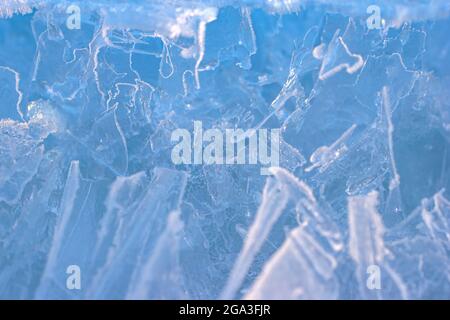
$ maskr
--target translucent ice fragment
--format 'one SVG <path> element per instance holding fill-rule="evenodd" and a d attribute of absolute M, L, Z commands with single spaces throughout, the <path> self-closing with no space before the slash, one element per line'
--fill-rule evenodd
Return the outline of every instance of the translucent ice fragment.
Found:
<path fill-rule="evenodd" d="M 311 189 L 303 182 L 284 169 L 280 168 L 269 168 L 274 177 L 268 178 L 264 190 L 262 202 L 245 240 L 244 245 L 237 259 L 222 295 L 222 298 L 232 298 L 241 285 L 252 262 L 265 240 L 273 226 L 280 216 L 285 208 L 289 199 L 295 204 L 299 222 L 302 226 L 306 226 L 313 238 L 320 239 L 331 252 L 337 251 L 342 249 L 342 244 L 339 232 L 331 221 L 326 217 L 322 215 L 322 210 L 320 209 Z"/>
<path fill-rule="evenodd" d="M 45 268 L 40 281 L 40 285 L 36 292 L 36 298 L 48 296 L 49 292 L 56 281 L 56 287 L 58 287 L 56 279 L 61 280 L 61 278 L 65 276 L 64 269 L 58 268 L 64 246 L 68 243 L 65 242 L 66 234 L 70 228 L 69 222 L 73 220 L 73 216 L 77 214 L 74 210 L 75 202 L 80 185 L 80 170 L 78 161 L 72 161 L 68 173 L 61 204 L 61 210 L 59 213 L 57 226 L 53 235 L 52 244 L 51 248 L 49 252 Z M 62 287 L 65 281 L 60 281 Z"/>
<path fill-rule="evenodd" d="M 443 189 L 431 198 L 422 200 L 422 210 L 421 215 L 429 233 L 434 240 L 439 242 L 446 248 L 447 252 L 450 252 L 450 201 L 445 198 L 443 194 L 444 193 Z"/>
<path fill-rule="evenodd" d="M 385 230 L 381 217 L 377 210 L 378 202 L 378 193 L 373 191 L 366 195 L 349 197 L 348 202 L 349 236 L 349 253 L 356 265 L 356 278 L 358 279 L 361 298 L 382 298 L 383 293 L 381 279 L 385 279 L 385 282 L 392 281 L 398 289 L 402 298 L 407 298 L 408 295 L 406 287 L 400 277 L 389 266 L 385 261 L 385 257 L 388 252 L 385 246 L 383 237 Z"/>
<path fill-rule="evenodd" d="M 393 176 L 390 182 L 389 186 L 389 190 L 391 191 L 399 186 L 400 182 L 400 176 L 399 176 L 395 160 L 394 152 L 393 135 L 394 127 L 392 121 L 392 113 L 388 89 L 387 87 L 383 87 L 382 92 L 383 103 L 384 113 L 386 118 L 387 134 L 389 153 L 389 157 Z"/>
<path fill-rule="evenodd" d="M 156 243 L 152 254 L 141 268 L 137 269 L 134 274 L 127 297 L 131 299 L 182 299 L 186 297 L 182 283 L 181 271 L 178 260 L 180 235 L 184 225 L 180 219 L 180 212 L 174 211 L 169 214 L 166 226 Z"/>
<path fill-rule="evenodd" d="M 310 157 L 311 166 L 310 166 L 304 170 L 307 172 L 311 171 L 316 168 L 320 168 L 319 171 L 322 172 L 326 170 L 329 165 L 347 151 L 347 147 L 345 143 L 350 136 L 356 128 L 356 124 L 353 124 L 350 128 L 345 131 L 332 145 L 319 147 Z"/>
<path fill-rule="evenodd" d="M 283 212 L 288 200 L 288 194 L 282 190 L 282 188 L 276 180 L 270 177 L 267 180 L 263 193 L 261 203 L 256 214 L 255 219 L 250 228 L 245 239 L 243 247 L 235 263 L 223 292 L 220 298 L 227 299 L 232 299 L 241 285 L 256 255 L 260 249 L 273 226 Z"/>
<path fill-rule="evenodd" d="M 0 110 L 0 118 L 9 118 L 14 120 L 18 120 L 23 117 L 20 107 L 23 98 L 23 94 L 19 88 L 20 82 L 20 74 L 15 70 L 9 67 L 0 66 L 0 84 L 2 88 L 2 91 L 0 91 L 0 96 L 2 103 L 2 107 Z"/>
<path fill-rule="evenodd" d="M 283 244 L 265 265 L 262 271 L 246 295 L 245 299 L 255 300 L 262 299 L 336 299 L 338 296 L 338 285 L 337 281 L 334 277 L 334 271 L 337 265 L 335 257 L 324 249 L 318 241 L 303 227 L 298 227 L 292 230 Z"/>
<path fill-rule="evenodd" d="M 392 55 L 384 56 L 369 56 L 357 80 L 355 90 L 356 95 L 359 101 L 365 105 L 370 107 L 374 105 L 378 99 L 380 93 L 386 85 L 389 89 L 389 99 L 392 113 L 396 109 L 400 99 L 406 97 L 411 91 L 419 75 L 418 71 L 408 70 L 404 64 L 402 56 L 398 53 L 393 53 Z"/>
<path fill-rule="evenodd" d="M 402 211 L 402 207 L 400 189 L 400 176 L 398 172 L 396 163 L 395 159 L 393 138 L 394 126 L 392 120 L 392 112 L 390 99 L 389 94 L 389 90 L 386 86 L 382 88 L 382 101 L 385 118 L 386 122 L 387 142 L 389 155 L 389 159 L 391 168 L 391 179 L 389 185 L 389 195 L 387 201 L 387 211 L 397 213 Z"/>
<path fill-rule="evenodd" d="M 377 212 L 378 196 L 378 192 L 372 192 L 365 196 L 354 196 L 348 198 L 349 230 L 349 253 L 358 265 L 365 269 L 366 266 L 383 262 L 385 251 L 383 239 L 384 227 L 381 218 Z"/>
<path fill-rule="evenodd" d="M 119 175 L 125 174 L 128 168 L 128 155 L 127 142 L 118 119 L 118 110 L 115 108 L 106 113 L 95 122 L 88 138 L 83 144 L 87 146 L 89 150 L 97 161 L 109 167 L 111 170 Z"/>
<path fill-rule="evenodd" d="M 60 211 L 59 206 L 61 200 L 61 179 L 64 185 L 63 171 L 67 171 L 67 167 L 63 160 L 62 152 L 53 152 L 53 154 L 42 158 L 36 173 L 30 183 L 27 192 L 22 192 L 20 202 L 13 206 L 5 205 L 4 201 L 0 201 L 0 236 L 2 243 L 0 253 L 0 263 L 1 267 L 0 278 L 0 299 L 30 299 L 34 297 L 42 275 L 51 245 L 55 219 Z M 53 290 L 56 296 L 59 292 L 60 285 L 57 290 Z M 66 276 L 64 272 L 55 276 Z M 65 277 L 61 283 L 65 284 Z"/>
<path fill-rule="evenodd" d="M 99 239 L 102 243 L 97 252 L 103 257 L 99 259 L 101 267 L 97 271 L 88 290 L 87 296 L 93 298 L 125 298 L 134 271 L 138 274 L 148 266 L 153 266 L 151 256 L 160 250 L 165 244 L 160 244 L 157 239 L 163 231 L 165 223 L 170 212 L 179 209 L 180 203 L 186 185 L 187 173 L 163 168 L 154 168 L 151 183 L 141 187 L 142 175 L 132 177 L 132 180 L 128 181 L 121 179 L 112 186 L 110 200 L 114 203 L 105 214 L 102 224 L 107 223 L 108 227 L 102 227 L 103 232 L 99 234 Z M 169 225 L 177 230 L 176 217 L 175 221 L 170 219 Z M 130 192 L 138 192 L 132 198 Z M 137 189 L 133 186 L 134 182 L 138 182 Z M 169 228 L 169 233 L 175 231 Z"/>
<path fill-rule="evenodd" d="M 284 107 L 286 103 L 289 99 L 294 97 L 296 98 L 300 97 L 304 97 L 304 91 L 301 85 L 298 80 L 298 76 L 296 68 L 291 68 L 288 77 L 282 88 L 280 92 L 270 105 L 275 110 L 272 112 L 278 113 Z"/>
<path fill-rule="evenodd" d="M 444 195 L 445 191 L 441 190 L 431 197 L 422 199 L 421 203 L 408 217 L 386 232 L 386 243 L 391 253 L 395 258 L 389 263 L 400 272 L 408 290 L 408 297 L 412 299 L 439 299 L 450 294 L 450 283 L 447 279 L 450 269 L 448 253 L 450 249 L 449 242 L 449 233 L 450 202 Z"/>

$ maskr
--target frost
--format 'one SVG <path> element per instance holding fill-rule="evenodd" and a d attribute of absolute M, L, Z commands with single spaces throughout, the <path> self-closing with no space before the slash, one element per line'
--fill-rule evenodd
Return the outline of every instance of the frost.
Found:
<path fill-rule="evenodd" d="M 182 278 L 180 273 L 181 271 L 178 262 L 178 254 L 180 237 L 180 233 L 183 227 L 182 223 L 179 216 L 179 212 L 173 212 L 169 215 L 166 228 L 158 239 L 152 256 L 146 261 L 141 270 L 135 274 L 134 279 L 131 285 L 130 294 L 126 298 L 135 299 L 147 299 L 151 298 L 156 299 L 179 299 L 186 298 L 183 287 L 180 283 Z"/>
<path fill-rule="evenodd" d="M 0 3 L 0 18 L 4 18 L 5 17 L 7 18 L 12 16 L 13 14 L 18 13 L 24 14 L 32 12 L 32 8 L 35 1 L 21 0 L 2 0 Z"/>

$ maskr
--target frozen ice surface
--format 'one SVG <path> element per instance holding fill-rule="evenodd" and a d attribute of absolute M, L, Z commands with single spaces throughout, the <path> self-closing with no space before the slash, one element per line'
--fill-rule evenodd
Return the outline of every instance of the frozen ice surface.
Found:
<path fill-rule="evenodd" d="M 450 3 L 446 0 L 264 0 L 208 0 L 100 1 L 0 0 L 0 298 L 5 299 L 360 299 L 450 299 L 450 48 Z M 259 165 L 173 164 L 171 133 L 177 129 L 193 130 L 193 121 L 202 121 L 203 129 L 281 129 L 279 166 L 270 168 L 268 176 L 261 175 Z M 373 20 L 373 3 L 379 11 L 380 20 Z"/>

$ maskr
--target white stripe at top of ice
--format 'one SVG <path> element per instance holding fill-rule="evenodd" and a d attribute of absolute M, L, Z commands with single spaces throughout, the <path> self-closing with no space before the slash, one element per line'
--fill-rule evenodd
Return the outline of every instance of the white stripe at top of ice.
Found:
<path fill-rule="evenodd" d="M 118 26 L 125 20 L 131 19 L 143 26 L 152 25 L 152 21 L 140 19 L 146 17 L 153 17 L 155 21 L 162 21 L 168 18 L 181 15 L 187 10 L 193 10 L 207 7 L 218 9 L 227 6 L 262 8 L 270 12 L 278 13 L 297 12 L 306 6 L 319 6 L 329 11 L 336 12 L 351 16 L 366 16 L 368 6 L 373 5 L 374 0 L 349 0 L 345 1 L 339 0 L 174 0 L 170 1 L 164 0 L 117 0 L 113 1 L 103 0 L 81 1 L 49 0 L 0 0 L 0 18 L 7 18 L 17 13 L 30 13 L 34 8 L 53 7 L 66 7 L 72 4 L 91 10 L 102 9 L 103 14 L 113 17 Z M 450 2 L 446 0 L 378 0 L 375 4 L 381 8 L 383 17 L 390 20 L 392 25 L 398 25 L 405 21 L 424 21 L 422 20 L 444 18 L 450 15 Z M 114 13 L 122 13 L 117 15 Z"/>

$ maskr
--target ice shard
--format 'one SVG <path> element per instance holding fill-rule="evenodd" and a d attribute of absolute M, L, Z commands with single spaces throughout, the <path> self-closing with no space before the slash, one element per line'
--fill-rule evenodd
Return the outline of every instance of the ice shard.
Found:
<path fill-rule="evenodd" d="M 284 210 L 289 200 L 293 202 L 300 226 L 291 232 L 289 237 L 271 260 L 267 264 L 260 277 L 249 294 L 250 299 L 274 299 L 283 297 L 298 298 L 327 298 L 327 293 L 313 293 L 314 289 L 307 284 L 315 275 L 306 275 L 308 268 L 317 269 L 319 275 L 327 269 L 325 278 L 333 280 L 331 271 L 336 267 L 336 262 L 332 255 L 341 249 L 342 245 L 339 232 L 332 222 L 325 217 L 310 188 L 303 182 L 297 179 L 284 169 L 276 168 L 270 168 L 275 178 L 269 178 L 265 186 L 264 198 L 244 242 L 244 246 L 237 260 L 224 291 L 222 297 L 226 299 L 233 298 L 253 260 L 273 226 Z M 281 285 L 277 277 L 283 277 L 286 281 L 284 289 L 278 288 L 274 291 L 273 284 Z M 294 276 L 295 270 L 290 277 L 286 272 L 291 268 L 298 271 L 302 275 Z M 329 253 L 322 246 L 321 242 L 325 242 L 330 251 Z M 267 190 L 272 190 L 277 194 L 271 195 Z M 281 271 L 274 271 L 273 268 Z M 331 298 L 334 293 L 330 293 Z"/>

